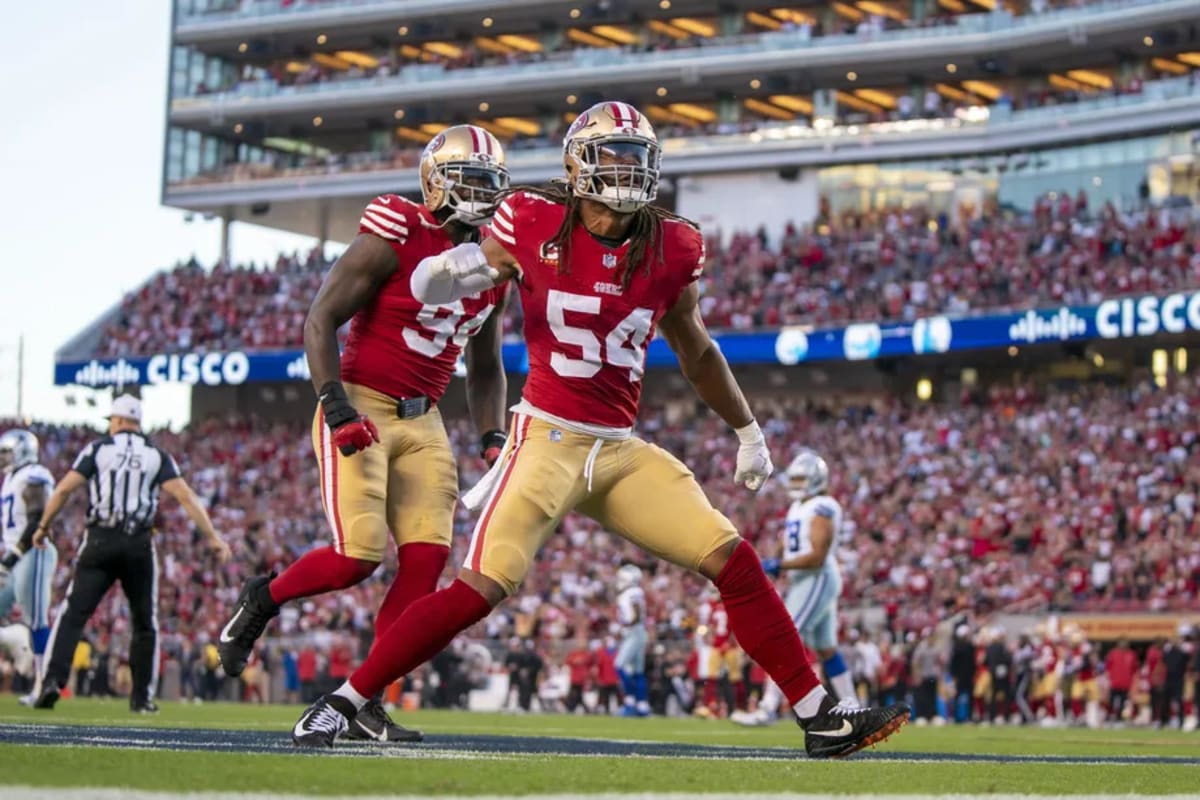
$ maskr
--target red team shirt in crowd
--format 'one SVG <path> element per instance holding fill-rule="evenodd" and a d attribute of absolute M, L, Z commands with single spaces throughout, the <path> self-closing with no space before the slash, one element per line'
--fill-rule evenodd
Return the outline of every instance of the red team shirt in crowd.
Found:
<path fill-rule="evenodd" d="M 515 192 L 501 204 L 487 232 L 516 259 L 523 273 L 519 288 L 524 314 L 524 331 L 529 358 L 529 372 L 523 398 L 541 411 L 566 420 L 615 428 L 630 428 L 636 419 L 647 346 L 661 317 L 673 306 L 687 286 L 698 279 L 703 271 L 704 247 L 701 233 L 684 222 L 664 221 L 663 260 L 658 260 L 656 247 L 646 256 L 653 262 L 648 276 L 640 266 L 627 290 L 620 285 L 620 268 L 629 248 L 628 241 L 613 249 L 595 238 L 579 223 L 573 229 L 569 265 L 559 265 L 557 249 L 551 243 L 564 220 L 565 206 L 526 192 Z"/>
<path fill-rule="evenodd" d="M 425 396 L 435 403 L 444 393 L 467 338 L 477 332 L 502 299 L 507 287 L 500 287 L 454 303 L 440 306 L 423 304 L 413 296 L 410 284 L 412 272 L 421 260 L 449 249 L 454 244 L 427 208 L 395 195 L 381 195 L 368 204 L 359 222 L 359 234 L 370 234 L 385 240 L 396 254 L 398 266 L 368 305 L 354 315 L 342 359 L 341 377 L 344 381 L 368 387 L 397 399 Z"/>
<path fill-rule="evenodd" d="M 719 650 L 727 649 L 731 635 L 727 611 L 725 610 L 722 600 L 707 600 L 700 605 L 698 612 L 698 624 L 708 626 L 711 637 L 711 643 L 713 647 Z"/>

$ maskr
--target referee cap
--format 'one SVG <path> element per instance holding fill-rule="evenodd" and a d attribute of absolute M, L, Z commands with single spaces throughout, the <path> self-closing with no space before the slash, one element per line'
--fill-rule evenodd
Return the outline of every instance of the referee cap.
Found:
<path fill-rule="evenodd" d="M 124 394 L 114 398 L 111 407 L 108 417 L 119 417 L 129 419 L 140 423 L 142 419 L 142 404 L 140 400 L 132 395 Z"/>

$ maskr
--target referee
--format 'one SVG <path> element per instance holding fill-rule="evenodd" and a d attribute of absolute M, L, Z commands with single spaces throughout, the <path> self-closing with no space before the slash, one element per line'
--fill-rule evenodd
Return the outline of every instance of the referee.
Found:
<path fill-rule="evenodd" d="M 135 713 L 154 713 L 159 662 L 157 606 L 158 566 L 151 534 L 161 488 L 180 502 L 194 523 L 199 527 L 222 562 L 228 559 L 230 550 L 214 529 L 207 514 L 169 454 L 152 444 L 141 431 L 142 402 L 129 394 L 114 398 L 110 414 L 108 435 L 86 446 L 50 497 L 33 540 L 39 545 L 49 538 L 49 526 L 74 490 L 88 486 L 87 531 L 76 555 L 75 571 L 47 643 L 50 657 L 43 675 L 43 688 L 34 708 L 53 709 L 68 678 L 72 659 L 83 628 L 111 585 L 119 579 L 129 604 L 132 627 L 130 662 L 133 681 L 130 708 Z"/>

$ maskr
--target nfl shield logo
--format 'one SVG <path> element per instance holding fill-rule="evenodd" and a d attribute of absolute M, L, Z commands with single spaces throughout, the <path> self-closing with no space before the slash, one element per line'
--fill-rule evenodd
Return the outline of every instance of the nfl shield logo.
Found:
<path fill-rule="evenodd" d="M 561 442 L 562 438 L 562 432 L 556 429 L 551 429 L 549 432 L 549 437 L 550 441 L 555 442 Z"/>
<path fill-rule="evenodd" d="M 603 255 L 602 260 L 603 266 L 610 269 L 616 267 L 617 263 L 617 256 L 612 253 L 607 253 Z"/>

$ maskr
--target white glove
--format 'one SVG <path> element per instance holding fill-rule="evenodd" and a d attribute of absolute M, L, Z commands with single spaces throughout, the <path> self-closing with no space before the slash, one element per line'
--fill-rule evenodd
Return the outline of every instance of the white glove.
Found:
<path fill-rule="evenodd" d="M 764 435 L 757 422 L 753 421 L 749 424 L 736 430 L 740 443 L 737 455 L 736 468 L 734 479 L 736 483 L 756 492 L 761 488 L 774 469 Z"/>
<path fill-rule="evenodd" d="M 499 277 L 499 271 L 490 266 L 479 244 L 471 242 L 467 242 L 458 245 L 442 253 L 440 266 L 442 272 L 458 282 L 476 275 L 483 275 L 494 281 Z"/>

